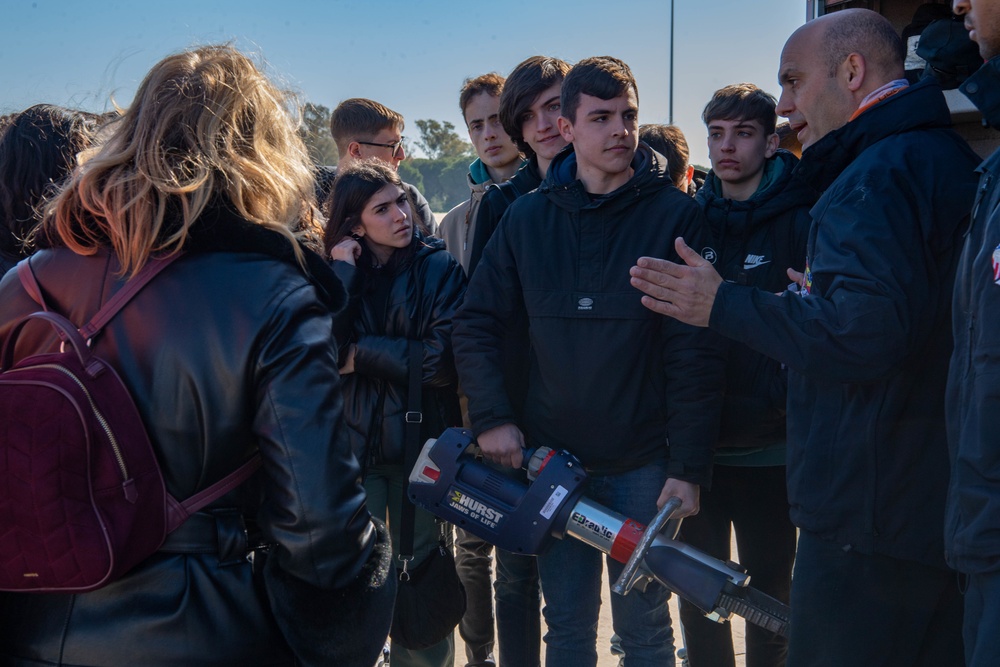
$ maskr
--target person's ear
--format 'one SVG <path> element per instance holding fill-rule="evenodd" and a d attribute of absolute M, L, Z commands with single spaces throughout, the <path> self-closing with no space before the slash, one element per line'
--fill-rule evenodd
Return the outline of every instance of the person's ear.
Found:
<path fill-rule="evenodd" d="M 348 153 L 352 158 L 357 159 L 362 159 L 361 148 L 361 144 L 353 140 L 348 146 Z"/>
<path fill-rule="evenodd" d="M 764 154 L 765 158 L 769 158 L 773 157 L 778 149 L 780 142 L 780 140 L 776 132 L 768 136 L 766 141 Z"/>
<path fill-rule="evenodd" d="M 693 181 L 694 175 L 694 169 L 693 165 L 688 165 L 685 173 L 684 182 L 684 187 L 680 189 L 684 192 L 688 192 L 687 191 Z"/>
<path fill-rule="evenodd" d="M 360 241 L 364 234 L 364 229 L 362 225 L 357 225 L 351 228 L 351 235 L 356 241 Z"/>
<path fill-rule="evenodd" d="M 864 56 L 858 53 L 849 54 L 840 67 L 840 73 L 848 89 L 852 92 L 858 91 L 864 83 L 866 72 L 866 62 Z"/>
<path fill-rule="evenodd" d="M 557 127 L 564 140 L 571 144 L 574 140 L 573 123 L 565 117 L 561 116 L 557 118 Z"/>

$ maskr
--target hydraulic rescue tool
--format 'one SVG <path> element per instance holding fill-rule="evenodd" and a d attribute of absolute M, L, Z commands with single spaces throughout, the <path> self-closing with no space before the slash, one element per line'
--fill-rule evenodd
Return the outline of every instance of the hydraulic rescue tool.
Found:
<path fill-rule="evenodd" d="M 471 431 L 451 427 L 438 438 L 427 440 L 409 477 L 409 497 L 413 503 L 503 549 L 517 553 L 539 554 L 551 540 L 569 536 L 591 545 L 625 565 L 622 575 L 612 588 L 615 593 L 625 595 L 634 585 L 642 589 L 654 579 L 701 610 L 707 617 L 721 623 L 729 620 L 734 613 L 765 629 L 787 637 L 789 608 L 784 604 L 748 586 L 750 578 L 738 564 L 719 561 L 675 539 L 681 521 L 670 519 L 681 501 L 672 497 L 647 527 L 584 498 L 587 474 L 580 462 L 569 453 L 542 447 L 526 453 L 525 459 L 530 485 L 513 478 L 477 459 Z"/>

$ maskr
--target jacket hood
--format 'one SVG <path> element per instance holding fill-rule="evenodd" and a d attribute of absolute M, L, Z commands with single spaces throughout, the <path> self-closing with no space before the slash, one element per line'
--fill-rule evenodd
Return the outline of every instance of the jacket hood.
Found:
<path fill-rule="evenodd" d="M 932 79 L 925 79 L 904 89 L 866 111 L 854 120 L 826 135 L 805 151 L 795 171 L 796 176 L 811 184 L 821 192 L 831 185 L 846 167 L 868 147 L 887 137 L 912 131 L 951 127 L 950 113 L 938 82 Z"/>
<path fill-rule="evenodd" d="M 703 187 L 698 190 L 695 198 L 705 212 L 716 238 L 721 234 L 723 223 L 730 231 L 740 227 L 746 227 L 748 231 L 758 227 L 794 208 L 812 205 L 817 197 L 810 186 L 794 175 L 794 170 L 799 161 L 791 152 L 780 148 L 767 162 L 765 168 L 767 172 L 762 180 L 763 187 L 745 201 L 728 200 L 717 193 L 721 191 L 721 183 L 714 172 L 709 172 Z"/>
<path fill-rule="evenodd" d="M 988 61 L 960 86 L 960 90 L 982 113 L 985 121 L 994 128 L 1000 128 L 1000 56 L 996 56 Z"/>
<path fill-rule="evenodd" d="M 634 173 L 627 183 L 611 193 L 592 200 L 586 191 L 581 181 L 576 177 L 577 165 L 576 157 L 572 144 L 563 149 L 553 160 L 549 166 L 548 173 L 539 188 L 554 203 L 561 208 L 571 211 L 608 206 L 617 209 L 628 205 L 638 197 L 663 187 L 674 187 L 669 177 L 665 160 L 660 159 L 654 151 L 644 143 L 640 141 L 631 165 Z"/>
<path fill-rule="evenodd" d="M 488 171 L 485 165 L 478 157 L 470 166 L 469 175 L 470 181 L 474 184 L 484 184 L 492 180 Z"/>

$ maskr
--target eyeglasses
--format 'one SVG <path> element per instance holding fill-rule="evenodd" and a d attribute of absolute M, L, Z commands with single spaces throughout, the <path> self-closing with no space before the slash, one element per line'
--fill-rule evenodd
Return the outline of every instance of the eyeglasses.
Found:
<path fill-rule="evenodd" d="M 399 141 L 390 143 L 380 143 L 364 141 L 357 141 L 358 144 L 380 147 L 391 148 L 391 156 L 396 156 L 402 149 L 403 142 L 405 141 L 405 137 L 401 137 Z"/>

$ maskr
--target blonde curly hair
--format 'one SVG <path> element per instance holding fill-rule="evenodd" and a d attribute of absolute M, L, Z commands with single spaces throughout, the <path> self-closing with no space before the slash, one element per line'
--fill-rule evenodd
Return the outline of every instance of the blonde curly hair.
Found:
<path fill-rule="evenodd" d="M 244 218 L 287 236 L 300 262 L 304 261 L 297 239 L 315 240 L 322 232 L 315 206 L 313 171 L 306 150 L 297 133 L 297 122 L 288 96 L 271 83 L 247 56 L 227 44 L 197 48 L 164 58 L 151 69 L 139 87 L 132 105 L 112 125 L 105 141 L 83 158 L 66 185 L 48 204 L 41 232 L 82 255 L 94 254 L 99 248 L 110 246 L 119 259 L 124 274 L 138 272 L 153 253 L 175 253 L 183 247 L 191 226 L 211 201 L 223 199 Z"/>

